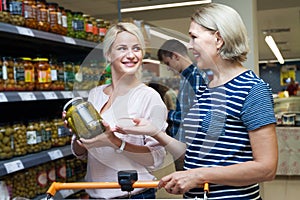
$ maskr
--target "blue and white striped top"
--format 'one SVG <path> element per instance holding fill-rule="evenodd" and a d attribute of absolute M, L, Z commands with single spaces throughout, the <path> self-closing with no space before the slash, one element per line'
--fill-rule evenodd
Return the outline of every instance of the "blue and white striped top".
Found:
<path fill-rule="evenodd" d="M 265 125 L 276 122 L 273 107 L 273 99 L 271 90 L 268 84 L 261 79 L 257 77 L 253 71 L 248 70 L 228 82 L 223 86 L 212 88 L 205 86 L 201 86 L 197 92 L 194 105 L 184 120 L 184 127 L 186 138 L 187 149 L 185 159 L 184 170 L 203 167 L 226 166 L 253 160 L 252 151 L 249 139 L 248 131 L 254 130 Z M 258 183 L 253 185 L 240 187 L 217 185 L 210 185 L 209 199 L 260 199 Z M 203 197 L 203 189 L 196 188 L 183 195 L 187 198 Z"/>

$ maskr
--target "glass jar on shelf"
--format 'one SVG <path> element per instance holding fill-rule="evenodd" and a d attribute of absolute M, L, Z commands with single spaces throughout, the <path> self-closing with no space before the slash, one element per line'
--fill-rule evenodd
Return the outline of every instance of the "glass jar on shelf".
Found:
<path fill-rule="evenodd" d="M 73 19 L 72 24 L 74 32 L 74 36 L 75 38 L 84 39 L 86 38 L 86 33 L 84 27 L 84 22 L 83 13 L 81 12 L 73 12 Z"/>
<path fill-rule="evenodd" d="M 67 128 L 66 128 L 62 119 L 53 119 L 52 122 L 52 129 L 51 134 L 52 132 L 51 138 L 51 142 L 53 147 L 62 146 L 64 146 L 68 143 L 69 139 L 69 132 Z"/>
<path fill-rule="evenodd" d="M 90 15 L 85 14 L 83 15 L 85 28 L 86 36 L 86 40 L 91 41 L 93 41 L 94 38 L 92 37 L 94 37 L 93 32 L 93 26 L 92 19 Z"/>
<path fill-rule="evenodd" d="M 9 19 L 10 17 L 9 22 L 10 23 L 14 25 L 20 26 L 24 26 L 25 20 L 23 14 L 22 16 L 23 10 L 23 4 L 22 0 L 9 0 L 9 14 L 10 12 Z"/>
<path fill-rule="evenodd" d="M 68 26 L 67 21 L 67 14 L 65 10 L 65 8 L 60 6 L 59 8 L 61 12 L 61 34 L 63 35 L 67 35 L 67 30 Z"/>
<path fill-rule="evenodd" d="M 23 16 L 25 21 L 24 22 L 24 26 L 29 28 L 36 29 L 37 27 L 37 15 L 36 17 L 37 12 L 36 1 L 34 0 L 23 0 Z"/>
<path fill-rule="evenodd" d="M 14 71 L 14 65 L 13 58 L 9 57 L 3 57 L 2 60 L 2 76 L 4 83 L 4 90 L 8 91 L 12 91 L 15 90 L 15 86 Z"/>
<path fill-rule="evenodd" d="M 42 119 L 41 121 L 40 119 L 39 126 L 42 140 L 41 138 L 41 149 L 44 150 L 50 149 L 52 145 L 51 141 L 52 131 L 51 123 L 44 119 Z"/>
<path fill-rule="evenodd" d="M 25 78 L 25 90 L 27 91 L 31 91 L 35 89 L 35 68 L 33 62 L 32 64 L 32 59 L 28 57 L 22 57 L 22 64 L 24 68 Z"/>
<path fill-rule="evenodd" d="M 98 34 L 99 38 L 99 42 L 103 42 L 104 37 L 106 33 L 106 27 L 104 23 L 104 20 L 102 19 L 97 19 L 96 22 L 97 20 Z"/>
<path fill-rule="evenodd" d="M 38 0 L 36 1 L 37 13 L 37 29 L 40 30 L 48 32 L 50 29 L 50 24 L 48 18 L 48 10 L 46 4 L 46 0 Z"/>
<path fill-rule="evenodd" d="M 13 137 L 14 143 L 14 156 L 19 156 L 28 154 L 27 153 L 27 143 L 26 126 L 21 122 L 15 122 L 12 127 L 14 131 Z"/>
<path fill-rule="evenodd" d="M 15 86 L 15 90 L 20 91 L 24 91 L 25 89 L 25 73 L 24 66 L 23 66 L 21 58 L 14 58 L 14 74 Z"/>
<path fill-rule="evenodd" d="M 36 74 L 37 79 L 36 82 L 36 89 L 39 90 L 50 90 L 51 82 L 51 69 L 48 60 L 48 58 L 35 58 L 33 61 L 35 62 Z"/>
<path fill-rule="evenodd" d="M 70 37 L 74 37 L 74 32 L 72 22 L 73 24 L 73 12 L 69 9 L 65 9 L 66 14 L 67 18 L 67 36 Z"/>
<path fill-rule="evenodd" d="M 13 144 L 13 131 L 12 127 L 7 124 L 0 124 L 0 160 L 8 159 L 13 157 L 13 148 L 12 150 Z"/>
<path fill-rule="evenodd" d="M 9 23 L 10 21 L 10 15 L 9 6 L 6 1 L 0 1 L 0 22 L 2 22 Z"/>
<path fill-rule="evenodd" d="M 75 71 L 74 66 L 72 62 L 63 62 L 64 74 L 64 78 L 65 90 L 69 91 L 73 90 L 73 88 L 75 80 Z"/>
<path fill-rule="evenodd" d="M 58 23 L 58 13 L 57 15 L 58 4 L 56 3 L 47 3 L 48 11 L 49 15 L 50 31 L 50 32 L 58 34 L 60 34 L 60 25 Z"/>
<path fill-rule="evenodd" d="M 33 153 L 41 151 L 41 138 L 42 140 L 41 134 L 39 130 L 40 129 L 38 125 L 38 123 L 31 121 L 30 120 L 26 128 L 27 147 L 27 152 L 29 153 Z"/>

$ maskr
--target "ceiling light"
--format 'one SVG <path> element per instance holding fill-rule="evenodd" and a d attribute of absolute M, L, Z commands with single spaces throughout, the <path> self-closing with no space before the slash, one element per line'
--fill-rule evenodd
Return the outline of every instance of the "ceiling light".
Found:
<path fill-rule="evenodd" d="M 280 64 L 284 64 L 284 60 L 274 40 L 272 36 L 268 35 L 265 38 L 265 40 L 268 45 L 277 59 Z"/>
<path fill-rule="evenodd" d="M 146 6 L 135 7 L 129 8 L 123 8 L 119 11 L 121 11 L 121 13 L 130 12 L 140 11 L 147 10 L 159 9 L 166 8 L 180 7 L 185 6 L 199 5 L 200 4 L 211 3 L 211 0 L 203 0 L 201 1 L 190 1 L 178 3 L 160 4 L 156 5 Z"/>

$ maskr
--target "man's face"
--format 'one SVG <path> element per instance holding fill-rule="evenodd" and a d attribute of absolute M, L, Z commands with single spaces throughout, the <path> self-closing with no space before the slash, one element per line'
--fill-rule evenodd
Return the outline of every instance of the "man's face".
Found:
<path fill-rule="evenodd" d="M 180 68 L 178 68 L 178 62 L 175 57 L 175 55 L 173 55 L 170 57 L 163 55 L 162 56 L 162 61 L 164 64 L 168 66 L 168 70 L 176 72 L 179 72 Z"/>

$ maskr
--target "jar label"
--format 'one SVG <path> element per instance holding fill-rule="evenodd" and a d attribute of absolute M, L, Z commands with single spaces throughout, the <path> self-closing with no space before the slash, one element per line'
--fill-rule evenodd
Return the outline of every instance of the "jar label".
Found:
<path fill-rule="evenodd" d="M 47 173 L 44 171 L 40 172 L 37 176 L 37 181 L 39 185 L 43 187 L 47 186 L 47 181 L 48 183 L 47 178 Z"/>
<path fill-rule="evenodd" d="M 24 68 L 16 68 L 15 66 L 14 71 L 14 77 L 16 81 L 25 81 L 25 73 Z"/>
<path fill-rule="evenodd" d="M 18 1 L 10 1 L 9 4 L 9 10 L 11 15 L 22 15 L 22 2 Z"/>
<path fill-rule="evenodd" d="M 32 70 L 25 70 L 25 82 L 34 82 L 34 71 Z"/>
<path fill-rule="evenodd" d="M 27 144 L 31 145 L 32 144 L 37 144 L 40 142 L 37 142 L 41 139 L 38 139 L 38 136 L 37 131 L 28 131 L 26 132 L 27 140 Z"/>

